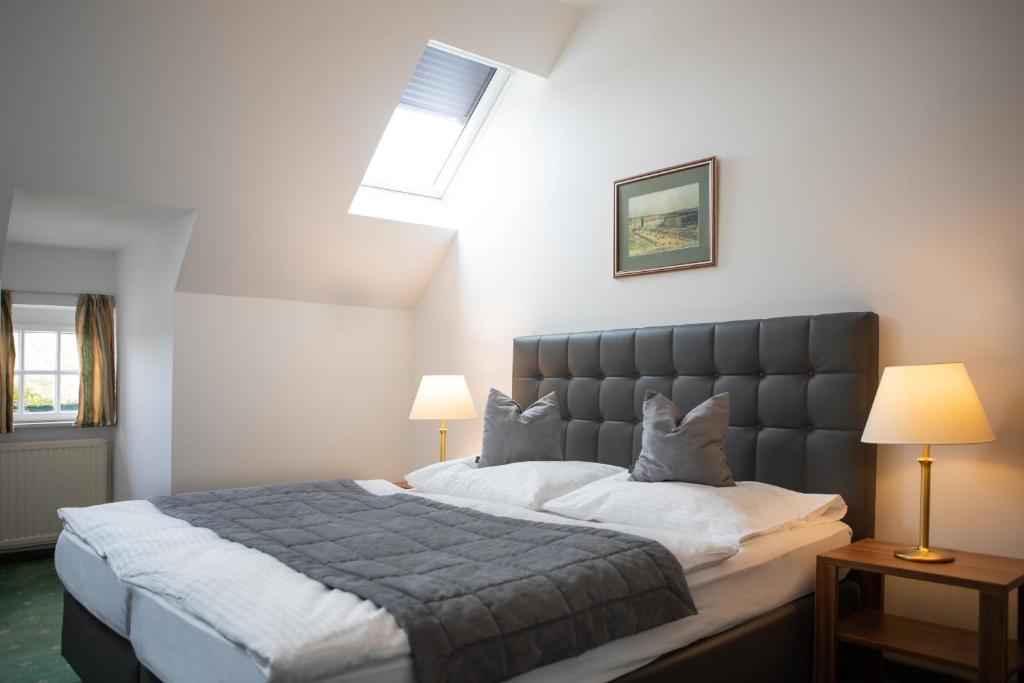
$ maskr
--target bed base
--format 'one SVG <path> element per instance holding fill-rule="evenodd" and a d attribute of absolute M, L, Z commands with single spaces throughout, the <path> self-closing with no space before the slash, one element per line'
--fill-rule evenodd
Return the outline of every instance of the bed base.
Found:
<path fill-rule="evenodd" d="M 61 653 L 84 683 L 105 681 L 111 683 L 138 683 L 141 679 L 140 672 L 141 666 L 129 641 L 111 629 L 93 615 L 65 589 L 64 596 L 61 642 Z"/>
<path fill-rule="evenodd" d="M 682 680 L 692 683 L 735 681 L 794 683 L 811 680 L 814 598 L 811 593 L 749 621 L 670 653 L 618 679 L 618 683 L 673 683 Z M 65 590 L 61 653 L 84 683 L 160 683 L 159 679 L 139 662 L 130 642 L 112 630 L 95 617 Z M 860 591 L 856 581 L 848 579 L 839 584 L 840 614 L 852 612 L 859 603 Z"/>
<path fill-rule="evenodd" d="M 746 681 L 764 683 L 784 683 L 810 681 L 812 677 L 814 626 L 814 594 L 809 594 L 732 628 L 666 654 L 654 661 L 617 679 L 615 683 L 657 683 Z M 860 585 L 853 579 L 847 579 L 839 584 L 839 613 L 844 615 L 855 611 L 860 602 Z"/>

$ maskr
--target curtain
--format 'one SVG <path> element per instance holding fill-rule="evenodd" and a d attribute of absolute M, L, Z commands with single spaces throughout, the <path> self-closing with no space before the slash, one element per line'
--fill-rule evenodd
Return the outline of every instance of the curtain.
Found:
<path fill-rule="evenodd" d="M 13 409 L 14 387 L 15 347 L 13 331 L 11 295 L 9 291 L 4 290 L 0 292 L 0 433 L 8 433 L 13 431 Z"/>
<path fill-rule="evenodd" d="M 76 314 L 76 328 L 81 374 L 78 416 L 74 425 L 80 427 L 91 427 L 115 425 L 117 420 L 117 403 L 115 369 L 114 298 L 108 295 L 80 294 Z"/>

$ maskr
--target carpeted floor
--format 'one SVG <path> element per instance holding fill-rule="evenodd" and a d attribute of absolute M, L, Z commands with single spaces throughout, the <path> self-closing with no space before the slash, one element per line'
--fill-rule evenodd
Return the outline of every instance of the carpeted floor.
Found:
<path fill-rule="evenodd" d="M 60 641 L 62 610 L 62 586 L 55 572 L 52 559 L 0 564 L 0 683 L 42 682 L 59 683 L 80 681 L 60 654 Z"/>

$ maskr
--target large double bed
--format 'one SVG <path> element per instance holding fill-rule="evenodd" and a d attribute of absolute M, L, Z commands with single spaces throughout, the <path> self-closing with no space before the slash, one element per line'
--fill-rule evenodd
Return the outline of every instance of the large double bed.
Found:
<path fill-rule="evenodd" d="M 679 559 L 697 613 L 529 670 L 513 680 L 544 681 L 773 680 L 809 679 L 815 555 L 873 533 L 875 453 L 860 437 L 877 381 L 878 320 L 872 312 L 821 315 L 517 338 L 513 344 L 513 397 L 524 406 L 553 391 L 562 410 L 564 459 L 629 467 L 639 454 L 643 395 L 649 390 L 659 391 L 684 407 L 726 390 L 733 398 L 725 452 L 735 479 L 763 483 L 798 492 L 839 494 L 847 507 L 844 520 L 791 526 L 749 539 L 715 562 L 704 562 L 678 551 L 672 531 L 631 528 L 628 533 L 658 541 Z M 145 501 L 117 504 L 67 526 L 57 545 L 56 565 L 66 589 L 62 653 L 85 681 L 335 681 L 349 683 L 396 683 L 417 680 L 408 641 L 386 611 L 343 591 L 333 590 L 263 554 L 167 516 Z M 402 490 L 386 481 L 357 482 L 363 491 L 378 496 L 406 496 L 510 520 L 601 528 L 609 525 L 496 502 Z M 847 579 L 840 586 L 840 610 L 852 608 L 858 599 L 857 585 Z M 169 550 L 167 538 L 204 533 L 183 552 Z"/>

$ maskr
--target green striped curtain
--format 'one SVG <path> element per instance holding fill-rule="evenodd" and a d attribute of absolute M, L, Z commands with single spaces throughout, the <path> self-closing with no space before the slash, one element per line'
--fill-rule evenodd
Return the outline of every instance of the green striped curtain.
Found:
<path fill-rule="evenodd" d="M 114 298 L 108 295 L 80 294 L 76 314 L 76 327 L 81 373 L 78 416 L 74 425 L 80 427 L 91 427 L 115 425 L 117 421 L 117 405 L 115 367 Z"/>
<path fill-rule="evenodd" d="M 16 352 L 13 331 L 11 295 L 9 291 L 3 290 L 0 294 L 0 433 L 8 433 L 13 431 L 13 412 L 15 356 Z"/>

